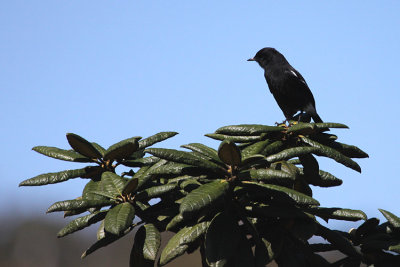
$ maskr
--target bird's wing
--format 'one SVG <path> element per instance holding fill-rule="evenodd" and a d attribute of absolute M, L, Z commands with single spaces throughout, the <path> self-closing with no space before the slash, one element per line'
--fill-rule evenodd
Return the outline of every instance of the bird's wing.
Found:
<path fill-rule="evenodd" d="M 314 108 L 315 106 L 315 101 L 311 91 L 302 75 L 296 70 L 294 68 L 290 67 L 283 72 L 284 74 L 283 80 L 288 94 L 292 98 L 301 103 L 304 105 L 311 103 Z"/>

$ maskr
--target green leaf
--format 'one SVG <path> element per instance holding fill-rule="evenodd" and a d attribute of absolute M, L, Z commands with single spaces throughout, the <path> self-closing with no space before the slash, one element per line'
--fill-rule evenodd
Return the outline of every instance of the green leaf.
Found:
<path fill-rule="evenodd" d="M 330 142 L 326 145 L 328 146 L 336 150 L 337 150 L 344 155 L 351 158 L 368 158 L 369 156 L 368 154 L 359 148 L 355 146 L 342 143 L 338 142 Z"/>
<path fill-rule="evenodd" d="M 96 192 L 102 191 L 102 185 L 101 181 L 94 181 L 92 180 L 88 182 L 85 187 L 82 194 L 82 199 L 85 200 L 108 200 L 108 198 L 106 198 L 97 194 Z"/>
<path fill-rule="evenodd" d="M 66 200 L 64 201 L 60 201 L 55 203 L 48 208 L 47 213 L 58 211 L 62 211 L 75 210 L 93 208 L 108 206 L 114 203 L 114 201 L 106 200 Z"/>
<path fill-rule="evenodd" d="M 93 159 L 97 159 L 102 158 L 102 154 L 96 149 L 94 145 L 85 139 L 80 136 L 76 134 L 71 133 L 67 133 L 66 135 L 68 142 L 73 149 L 80 154 L 86 157 Z"/>
<path fill-rule="evenodd" d="M 149 188 L 142 191 L 136 195 L 136 199 L 140 200 L 145 199 L 147 200 L 153 198 L 159 197 L 172 191 L 178 187 L 178 184 L 176 183 L 169 183 L 167 184 L 158 186 L 154 186 Z"/>
<path fill-rule="evenodd" d="M 267 161 L 272 162 L 273 162 L 290 159 L 290 158 L 297 157 L 301 155 L 303 155 L 316 152 L 317 150 L 318 152 L 318 148 L 312 147 L 295 147 L 293 148 L 289 148 L 282 151 L 276 154 L 270 155 L 266 157 Z"/>
<path fill-rule="evenodd" d="M 311 123 L 305 123 L 299 122 L 299 123 L 292 125 L 288 128 L 287 133 L 299 134 L 306 135 L 310 134 L 314 132 L 316 127 Z"/>
<path fill-rule="evenodd" d="M 173 162 L 169 162 L 164 165 L 152 169 L 151 174 L 158 175 L 158 176 L 175 175 L 173 176 L 180 175 L 191 174 L 195 174 L 199 173 L 200 168 L 191 165 Z"/>
<path fill-rule="evenodd" d="M 104 219 L 106 215 L 107 211 L 100 211 L 81 217 L 80 217 L 72 221 L 66 226 L 58 232 L 57 237 L 63 237 L 67 235 L 85 228 Z"/>
<path fill-rule="evenodd" d="M 160 158 L 152 156 L 150 156 L 150 157 L 134 159 L 135 160 L 125 160 L 121 162 L 122 165 L 130 167 L 140 167 L 152 165 L 160 161 Z"/>
<path fill-rule="evenodd" d="M 160 233 L 156 227 L 152 224 L 146 224 L 139 228 L 139 229 L 135 236 L 135 247 L 137 244 L 137 249 L 142 251 L 144 258 L 148 260 L 155 261 L 156 258 L 161 244 L 161 237 Z"/>
<path fill-rule="evenodd" d="M 181 214 L 177 214 L 177 215 L 173 217 L 166 227 L 166 230 L 169 231 L 170 231 L 176 228 L 180 223 L 184 221 L 184 219 L 182 215 Z"/>
<path fill-rule="evenodd" d="M 219 134 L 236 135 L 240 136 L 247 135 L 259 135 L 263 133 L 278 132 L 284 131 L 283 127 L 272 126 L 253 124 L 241 124 L 243 125 L 239 125 L 225 126 L 220 128 L 215 131 L 215 133 Z"/>
<path fill-rule="evenodd" d="M 249 171 L 251 179 L 258 180 L 260 180 L 266 183 L 271 183 L 276 184 L 274 183 L 283 184 L 291 184 L 295 181 L 296 176 L 286 172 L 269 168 L 265 169 L 253 169 Z"/>
<path fill-rule="evenodd" d="M 213 139 L 222 141 L 226 140 L 231 141 L 237 143 L 244 143 L 258 141 L 262 140 L 262 137 L 260 136 L 233 136 L 221 134 L 205 134 L 205 136 L 206 136 Z"/>
<path fill-rule="evenodd" d="M 249 157 L 254 155 L 259 154 L 263 151 L 266 146 L 271 143 L 271 141 L 267 139 L 262 141 L 256 142 L 246 147 L 241 151 L 242 159 L 243 161 L 247 159 Z"/>
<path fill-rule="evenodd" d="M 189 149 L 195 152 L 197 152 L 203 155 L 217 163 L 220 162 L 217 151 L 214 149 L 200 143 L 189 143 L 191 144 L 183 145 L 181 147 Z"/>
<path fill-rule="evenodd" d="M 154 144 L 162 141 L 172 137 L 178 134 L 177 132 L 161 132 L 154 135 L 139 141 L 139 149 L 143 149 L 150 146 Z"/>
<path fill-rule="evenodd" d="M 135 137 L 129 138 L 121 141 L 109 147 L 106 151 L 104 155 L 104 160 L 116 160 L 120 161 L 124 159 L 128 158 L 138 149 L 139 145 L 138 144 L 138 140 L 142 138 L 137 136 Z"/>
<path fill-rule="evenodd" d="M 381 209 L 378 210 L 382 213 L 382 214 L 394 228 L 400 228 L 400 218 L 395 215 L 392 213 L 388 211 Z"/>
<path fill-rule="evenodd" d="M 318 172 L 318 176 L 311 176 L 305 175 L 304 177 L 307 182 L 315 186 L 326 187 L 338 186 L 342 184 L 343 182 L 342 180 L 327 172 L 320 170 Z M 299 168 L 301 176 L 302 174 L 303 176 L 304 172 L 303 168 Z"/>
<path fill-rule="evenodd" d="M 343 220 L 350 221 L 366 220 L 368 218 L 367 217 L 365 213 L 359 210 L 346 209 L 338 208 L 329 208 L 314 207 L 306 209 L 306 212 L 313 214 L 322 218 L 327 221 L 329 219 Z"/>
<path fill-rule="evenodd" d="M 20 183 L 19 186 L 38 186 L 57 183 L 63 182 L 73 178 L 77 178 L 87 173 L 86 172 L 87 168 L 83 168 L 81 169 L 67 170 L 59 172 L 42 174 L 26 180 Z"/>
<path fill-rule="evenodd" d="M 107 192 L 112 195 L 116 196 L 121 195 L 127 181 L 123 178 L 114 173 L 110 172 L 104 172 L 102 175 L 101 179 L 102 185 L 103 190 Z"/>
<path fill-rule="evenodd" d="M 106 149 L 102 147 L 102 146 L 95 142 L 92 142 L 92 145 L 100 152 L 103 157 L 106 151 Z"/>
<path fill-rule="evenodd" d="M 78 162 L 88 163 L 89 162 L 93 162 L 93 160 L 82 155 L 72 150 L 66 150 L 55 147 L 43 146 L 36 146 L 31 149 L 35 151 L 46 156 L 61 160 L 67 161 Z"/>
<path fill-rule="evenodd" d="M 214 217 L 206 233 L 205 246 L 205 251 L 207 263 L 211 266 L 228 266 L 227 264 L 230 258 L 234 256 L 236 251 L 239 246 L 239 242 L 241 238 L 240 229 L 235 217 L 228 213 L 224 211 Z"/>
<path fill-rule="evenodd" d="M 104 225 L 105 231 L 115 235 L 120 235 L 127 229 L 128 229 L 132 222 L 135 216 L 135 209 L 130 203 L 126 202 L 124 203 L 118 204 L 118 205 L 109 210 L 105 218 L 105 222 Z"/>
<path fill-rule="evenodd" d="M 302 205 L 319 205 L 318 201 L 304 194 L 288 188 L 280 186 L 269 184 L 262 184 L 254 182 L 244 181 L 243 180 L 242 185 L 247 188 L 252 189 L 259 192 L 264 192 L 265 197 L 272 197 L 272 200 L 289 202 L 290 203 L 296 203 Z"/>
<path fill-rule="evenodd" d="M 267 145 L 260 153 L 261 154 L 266 156 L 277 153 L 283 149 L 284 149 L 285 145 L 282 141 L 279 140 Z"/>
<path fill-rule="evenodd" d="M 230 166 L 239 166 L 241 162 L 241 153 L 239 149 L 233 142 L 225 140 L 226 141 L 221 142 L 221 143 L 218 149 L 218 156 L 221 161 Z"/>
<path fill-rule="evenodd" d="M 317 129 L 332 128 L 343 128 L 348 129 L 349 127 L 347 125 L 339 123 L 332 123 L 326 122 L 328 123 L 314 123 L 314 125 Z"/>
<path fill-rule="evenodd" d="M 139 182 L 137 189 L 138 190 L 140 190 L 149 183 L 152 179 L 156 177 L 157 176 L 152 173 L 153 172 L 158 168 L 161 166 L 162 166 L 168 162 L 165 160 L 161 160 L 151 166 L 147 166 L 143 167 L 137 172 L 135 174 L 133 177 L 133 178 L 137 178 Z"/>
<path fill-rule="evenodd" d="M 159 261 L 159 265 L 161 266 L 165 265 L 186 252 L 190 244 L 196 242 L 200 237 L 204 235 L 210 223 L 211 222 L 203 222 L 192 226 L 188 226 L 183 228 L 178 232 L 169 240 L 167 244 L 163 250 Z"/>
<path fill-rule="evenodd" d="M 361 169 L 359 165 L 356 162 L 349 158 L 345 156 L 336 150 L 329 147 L 316 142 L 306 137 L 301 137 L 301 140 L 312 147 L 317 148 L 317 151 L 313 152 L 315 154 L 322 156 L 328 157 L 333 159 L 337 162 L 342 164 L 345 166 L 357 171 L 361 173 Z"/>
<path fill-rule="evenodd" d="M 225 195 L 229 188 L 229 183 L 225 180 L 219 180 L 219 179 L 212 182 L 205 184 L 194 190 L 189 193 L 183 200 L 180 206 L 180 214 L 185 218 L 189 217 L 201 210 L 209 207 L 219 200 Z"/>
<path fill-rule="evenodd" d="M 122 191 L 122 195 L 127 195 L 133 193 L 137 189 L 138 185 L 138 179 L 136 178 L 131 178 L 125 185 Z"/>
<path fill-rule="evenodd" d="M 151 154 L 157 157 L 170 161 L 187 164 L 200 167 L 214 171 L 220 172 L 225 170 L 222 167 L 213 162 L 209 161 L 199 158 L 188 152 L 180 151 L 172 149 L 154 148 L 148 148 L 150 149 L 146 149 L 146 152 Z"/>
<path fill-rule="evenodd" d="M 101 240 L 101 239 L 105 238 L 106 234 L 105 230 L 104 229 L 104 220 L 102 220 L 98 229 L 96 233 L 96 236 L 97 240 Z"/>

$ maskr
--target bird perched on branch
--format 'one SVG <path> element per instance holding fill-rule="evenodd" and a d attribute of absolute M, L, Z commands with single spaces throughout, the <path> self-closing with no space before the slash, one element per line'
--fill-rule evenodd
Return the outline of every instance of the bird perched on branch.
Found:
<path fill-rule="evenodd" d="M 253 58 L 248 59 L 248 61 L 256 61 L 264 70 L 264 75 L 270 90 L 279 106 L 283 112 L 287 121 L 292 120 L 294 115 L 300 110 L 299 121 L 300 119 L 308 116 L 308 122 L 311 116 L 315 122 L 322 122 L 322 120 L 317 113 L 313 95 L 306 82 L 300 73 L 290 65 L 284 56 L 274 48 L 266 47 L 257 52 Z M 305 116 L 303 112 L 307 113 Z"/>

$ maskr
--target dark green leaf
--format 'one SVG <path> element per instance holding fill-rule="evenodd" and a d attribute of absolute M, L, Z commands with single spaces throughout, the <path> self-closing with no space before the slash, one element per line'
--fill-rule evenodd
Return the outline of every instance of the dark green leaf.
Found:
<path fill-rule="evenodd" d="M 139 149 L 143 149 L 150 146 L 154 144 L 162 141 L 172 137 L 179 133 L 176 132 L 161 132 L 154 135 L 139 141 Z"/>
<path fill-rule="evenodd" d="M 261 154 L 267 156 L 274 154 L 282 150 L 285 146 L 285 145 L 282 141 L 278 140 L 266 146 L 260 153 Z"/>
<path fill-rule="evenodd" d="M 291 133 L 298 134 L 307 135 L 313 133 L 315 130 L 314 124 L 310 123 L 305 123 L 299 122 L 299 123 L 292 125 L 288 128 L 287 133 Z"/>
<path fill-rule="evenodd" d="M 191 165 L 173 162 L 169 162 L 166 164 L 152 169 L 151 174 L 155 175 L 159 175 L 163 176 L 168 175 L 177 175 L 194 174 L 198 173 L 200 169 Z"/>
<path fill-rule="evenodd" d="M 214 149 L 202 144 L 198 143 L 189 143 L 191 144 L 183 145 L 181 147 L 189 149 L 195 152 L 196 152 L 200 153 L 208 158 L 213 160 L 215 162 L 220 162 L 217 151 Z"/>
<path fill-rule="evenodd" d="M 86 163 L 89 162 L 93 162 L 93 160 L 82 155 L 72 150 L 66 150 L 55 147 L 41 146 L 36 146 L 31 149 L 35 151 L 46 156 L 61 160 L 67 161 L 78 162 L 82 162 Z"/>
<path fill-rule="evenodd" d="M 246 147 L 241 151 L 242 157 L 243 161 L 244 160 L 249 157 L 257 154 L 261 154 L 261 153 L 267 145 L 271 143 L 271 141 L 267 139 L 262 141 L 256 142 Z"/>
<path fill-rule="evenodd" d="M 50 173 L 42 174 L 26 180 L 20 183 L 19 186 L 37 186 L 51 184 L 63 182 L 73 178 L 77 178 L 87 173 L 86 172 L 87 168 L 84 168 L 80 169 L 68 170 L 54 173 Z"/>
<path fill-rule="evenodd" d="M 73 149 L 80 154 L 84 156 L 89 158 L 94 159 L 102 158 L 102 154 L 98 151 L 94 145 L 85 139 L 80 136 L 76 134 L 71 133 L 67 133 L 66 135 L 68 142 Z"/>
<path fill-rule="evenodd" d="M 254 169 L 249 171 L 251 179 L 258 180 L 260 180 L 266 183 L 270 183 L 275 184 L 275 183 L 282 184 L 288 184 L 293 183 L 296 177 L 295 175 L 282 171 L 269 168 L 265 169 Z"/>
<path fill-rule="evenodd" d="M 172 149 L 154 148 L 150 148 L 145 151 L 157 157 L 170 161 L 174 161 L 174 162 L 187 164 L 200 167 L 214 171 L 218 171 L 219 172 L 224 171 L 222 167 L 213 162 L 201 159 L 188 152 L 180 151 Z"/>
<path fill-rule="evenodd" d="M 212 182 L 205 184 L 194 190 L 189 193 L 183 200 L 180 206 L 180 212 L 183 216 L 183 217 L 187 218 L 201 210 L 206 208 L 212 205 L 224 196 L 228 190 L 230 184 L 225 180 L 219 180 L 219 179 Z"/>
<path fill-rule="evenodd" d="M 379 210 L 388 221 L 394 228 L 400 228 L 400 218 L 395 215 L 392 213 L 388 211 L 381 209 L 379 209 Z"/>
<path fill-rule="evenodd" d="M 288 188 L 280 186 L 269 184 L 262 184 L 254 182 L 244 181 L 241 183 L 247 188 L 255 190 L 259 192 L 265 192 L 265 197 L 272 197 L 272 199 L 276 198 L 275 200 L 280 201 L 278 200 L 283 200 L 287 202 L 294 202 L 298 204 L 305 205 L 319 205 L 318 201 L 304 194 Z"/>
<path fill-rule="evenodd" d="M 112 195 L 116 196 L 121 195 L 126 183 L 126 180 L 120 176 L 114 173 L 110 172 L 104 172 L 102 175 L 101 180 L 102 186 L 104 191 L 105 191 Z"/>
<path fill-rule="evenodd" d="M 342 143 L 338 142 L 331 142 L 326 145 L 328 146 L 336 150 L 337 150 L 344 155 L 351 158 L 367 158 L 370 156 L 369 155 L 359 148 L 355 146 Z"/>
<path fill-rule="evenodd" d="M 156 227 L 152 224 L 147 224 L 142 226 L 141 226 L 135 235 L 134 242 L 131 252 L 130 263 L 130 267 L 153 267 L 161 242 L 161 236 L 159 232 Z"/>
<path fill-rule="evenodd" d="M 221 142 L 221 143 L 218 149 L 218 156 L 221 161 L 230 166 L 239 166 L 241 162 L 241 153 L 239 149 L 233 142 L 225 140 L 226 141 Z"/>
<path fill-rule="evenodd" d="M 342 220 L 351 221 L 366 220 L 367 218 L 366 214 L 363 212 L 359 210 L 346 209 L 338 208 L 328 208 L 312 207 L 314 208 L 310 208 L 306 209 L 307 212 L 318 216 L 324 219 L 325 220 L 331 219 Z"/>
<path fill-rule="evenodd" d="M 315 186 L 326 187 L 338 186 L 342 184 L 343 182 L 342 180 L 325 171 L 319 170 L 318 175 L 319 176 L 309 176 L 305 175 L 305 180 L 309 183 Z M 304 174 L 303 168 L 299 168 L 300 172 L 300 174 Z"/>
<path fill-rule="evenodd" d="M 142 246 L 144 258 L 150 260 L 155 261 L 159 249 L 161 244 L 161 237 L 160 233 L 156 227 L 152 224 L 146 224 L 140 228 L 138 232 L 140 231 L 144 232 L 144 241 L 143 248 Z M 136 242 L 136 236 L 135 238 L 135 244 Z"/>
<path fill-rule="evenodd" d="M 167 244 L 163 250 L 159 261 L 159 265 L 162 266 L 168 263 L 179 256 L 185 253 L 191 243 L 195 242 L 200 237 L 205 233 L 210 223 L 211 222 L 203 222 L 192 226 L 188 226 L 183 228 L 178 232 L 169 240 Z"/>
<path fill-rule="evenodd" d="M 220 134 L 234 135 L 238 136 L 249 135 L 259 135 L 263 133 L 275 132 L 279 132 L 284 131 L 284 128 L 275 126 L 260 125 L 256 124 L 251 125 L 241 124 L 243 125 L 239 125 L 225 126 L 220 128 L 215 131 L 215 133 Z"/>
<path fill-rule="evenodd" d="M 141 190 L 143 186 L 145 186 L 155 177 L 157 176 L 152 173 L 153 172 L 161 166 L 162 166 L 168 162 L 165 160 L 161 160 L 151 166 L 146 166 L 141 168 L 133 177 L 133 178 L 137 178 L 139 182 L 137 189 L 137 190 Z"/>
<path fill-rule="evenodd" d="M 348 129 L 349 127 L 347 125 L 339 123 L 331 123 L 327 122 L 329 123 L 314 123 L 314 125 L 317 129 L 332 128 L 346 128 Z"/>
<path fill-rule="evenodd" d="M 359 172 L 361 172 L 361 168 L 360 167 L 356 162 L 349 158 L 345 156 L 336 150 L 329 147 L 316 142 L 306 137 L 301 137 L 301 140 L 312 147 L 317 148 L 317 151 L 313 152 L 315 154 L 322 156 L 328 157 L 333 159 L 339 163 L 343 164 L 343 165 L 348 167 Z"/>
<path fill-rule="evenodd" d="M 219 134 L 206 134 L 204 135 L 213 139 L 222 141 L 227 140 L 237 143 L 245 143 L 250 142 L 259 141 L 263 138 L 260 136 L 234 136 Z"/>
<path fill-rule="evenodd" d="M 100 145 L 98 143 L 92 142 L 92 145 L 100 152 L 103 157 L 104 155 L 106 151 L 107 150 Z"/>
<path fill-rule="evenodd" d="M 166 227 L 166 230 L 169 231 L 170 231 L 176 228 L 180 223 L 184 221 L 184 219 L 182 215 L 181 214 L 177 214 L 177 215 L 173 217 Z"/>
<path fill-rule="evenodd" d="M 122 164 L 129 167 L 140 167 L 152 165 L 156 163 L 160 160 L 160 158 L 152 156 L 151 157 L 141 158 L 136 159 L 132 160 L 125 160 L 120 163 Z"/>
<path fill-rule="evenodd" d="M 58 232 L 57 237 L 63 237 L 67 235 L 85 228 L 104 219 L 106 215 L 107 211 L 100 211 L 81 217 L 80 217 L 72 221 L 66 226 Z"/>
<path fill-rule="evenodd" d="M 55 203 L 48 208 L 47 213 L 58 211 L 65 211 L 69 210 L 86 209 L 91 208 L 108 206 L 114 203 L 114 201 L 106 200 L 67 200 L 63 201 L 60 201 Z"/>
<path fill-rule="evenodd" d="M 82 199 L 85 200 L 108 200 L 108 198 L 106 198 L 97 194 L 96 192 L 102 191 L 102 183 L 99 181 L 94 181 L 92 180 L 88 182 L 85 187 L 82 194 Z"/>
<path fill-rule="evenodd" d="M 131 178 L 125 185 L 122 191 L 122 195 L 127 195 L 132 193 L 137 189 L 138 185 L 138 179 L 136 178 Z"/>
<path fill-rule="evenodd" d="M 206 257 L 207 263 L 211 266 L 227 266 L 229 259 L 233 257 L 235 253 L 238 248 L 241 237 L 240 230 L 238 223 L 235 218 L 227 212 L 222 212 L 214 217 L 206 233 L 205 248 Z"/>
<path fill-rule="evenodd" d="M 159 197 L 165 194 L 170 192 L 176 188 L 177 188 L 178 184 L 176 183 L 169 183 L 167 184 L 158 186 L 154 186 L 144 190 L 137 194 L 136 199 L 140 200 L 145 199 L 147 200 L 153 198 Z"/>
<path fill-rule="evenodd" d="M 138 148 L 138 140 L 142 138 L 137 136 L 138 137 L 134 137 L 123 140 L 109 147 L 106 151 L 104 155 L 104 160 L 116 160 L 121 161 L 119 160 L 125 159 L 132 155 Z"/>
<path fill-rule="evenodd" d="M 297 157 L 301 155 L 303 155 L 311 153 L 318 151 L 318 148 L 312 147 L 292 147 L 294 148 L 289 148 L 282 151 L 276 154 L 270 155 L 266 157 L 267 161 L 272 162 L 273 162 L 290 159 L 290 158 Z"/>
<path fill-rule="evenodd" d="M 132 222 L 135 216 L 135 209 L 130 203 L 126 202 L 124 203 L 118 204 L 118 205 L 109 210 L 105 218 L 105 222 L 104 225 L 105 231 L 115 235 L 119 235 L 123 233 L 126 229 L 128 229 Z"/>

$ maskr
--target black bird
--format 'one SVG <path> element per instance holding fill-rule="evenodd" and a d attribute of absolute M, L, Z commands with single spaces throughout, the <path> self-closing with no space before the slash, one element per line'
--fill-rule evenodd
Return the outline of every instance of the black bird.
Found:
<path fill-rule="evenodd" d="M 315 105 L 315 101 L 313 95 L 306 82 L 300 73 L 290 65 L 284 56 L 274 48 L 266 47 L 257 52 L 253 58 L 248 59 L 248 61 L 256 61 L 264 70 L 264 75 L 270 90 L 279 106 L 283 112 L 287 121 L 291 120 L 298 111 L 302 112 L 299 116 L 300 120 L 304 111 L 308 116 L 308 122 L 311 116 L 315 122 L 322 122 L 322 120 L 317 113 Z"/>

